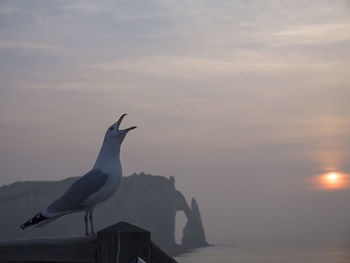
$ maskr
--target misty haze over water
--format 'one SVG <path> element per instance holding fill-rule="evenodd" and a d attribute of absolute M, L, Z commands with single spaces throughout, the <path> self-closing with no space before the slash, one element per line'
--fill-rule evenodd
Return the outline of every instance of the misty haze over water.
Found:
<path fill-rule="evenodd" d="M 300 238 L 296 240 L 285 240 L 261 242 L 254 241 L 246 242 L 241 242 L 241 244 L 219 244 L 213 247 L 200 249 L 196 250 L 192 253 L 183 255 L 176 258 L 179 263 L 197 263 L 208 262 L 227 263 L 236 262 L 259 263 L 339 263 L 346 263 L 350 261 L 350 252 L 349 250 L 350 244 L 349 240 L 339 239 L 320 239 L 316 240 Z"/>

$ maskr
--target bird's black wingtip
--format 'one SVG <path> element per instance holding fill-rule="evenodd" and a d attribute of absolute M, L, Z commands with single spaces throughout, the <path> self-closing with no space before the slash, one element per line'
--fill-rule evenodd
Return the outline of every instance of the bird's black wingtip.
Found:
<path fill-rule="evenodd" d="M 37 213 L 35 216 L 24 223 L 20 226 L 22 230 L 23 230 L 28 227 L 36 224 L 40 223 L 40 222 L 45 220 L 49 218 L 44 216 L 40 213 Z"/>

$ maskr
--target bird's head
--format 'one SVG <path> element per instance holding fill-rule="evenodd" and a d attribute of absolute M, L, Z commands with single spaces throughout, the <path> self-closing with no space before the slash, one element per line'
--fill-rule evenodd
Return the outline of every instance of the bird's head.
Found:
<path fill-rule="evenodd" d="M 137 126 L 133 126 L 126 129 L 120 129 L 120 125 L 122 121 L 127 114 L 123 114 L 116 123 L 115 123 L 110 126 L 106 132 L 105 139 L 113 143 L 119 143 L 121 144 L 127 133 L 131 130 L 135 129 L 136 127 Z"/>

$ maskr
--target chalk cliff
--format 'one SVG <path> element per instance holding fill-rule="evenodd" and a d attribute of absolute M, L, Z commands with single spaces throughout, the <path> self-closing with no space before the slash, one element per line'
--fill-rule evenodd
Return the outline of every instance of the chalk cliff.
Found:
<path fill-rule="evenodd" d="M 97 230 L 108 226 L 120 221 L 126 221 L 151 231 L 152 240 L 168 253 L 174 255 L 183 251 L 187 248 L 201 247 L 207 245 L 199 209 L 196 200 L 192 199 L 191 207 L 189 207 L 182 193 L 175 188 L 173 176 L 169 179 L 162 176 L 156 176 L 140 173 L 123 178 L 121 185 L 114 196 L 104 203 L 95 208 L 95 224 Z M 41 229 L 30 229 L 23 231 L 18 226 L 63 193 L 68 186 L 78 178 L 69 178 L 64 180 L 55 182 L 20 182 L 0 187 L 0 239 L 29 238 L 60 236 L 71 236 L 82 235 L 84 232 L 83 213 L 77 213 L 63 217 Z M 175 229 L 175 219 L 177 211 L 184 211 L 188 221 L 183 231 L 182 245 L 176 244 L 174 235 Z"/>

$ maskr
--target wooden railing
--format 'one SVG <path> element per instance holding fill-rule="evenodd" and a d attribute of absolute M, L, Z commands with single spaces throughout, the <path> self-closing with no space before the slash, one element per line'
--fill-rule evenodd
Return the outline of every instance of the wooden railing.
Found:
<path fill-rule="evenodd" d="M 50 263 L 109 263 L 130 263 L 134 262 L 159 263 L 176 263 L 176 261 L 164 252 L 151 241 L 150 232 L 125 222 L 121 222 L 104 229 L 98 232 L 96 236 L 64 238 L 39 239 L 17 240 L 10 240 L 0 241 L 0 262 L 18 262 L 27 263 L 31 262 Z"/>

